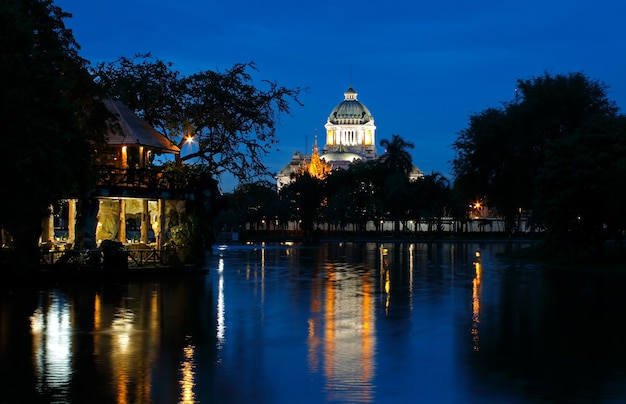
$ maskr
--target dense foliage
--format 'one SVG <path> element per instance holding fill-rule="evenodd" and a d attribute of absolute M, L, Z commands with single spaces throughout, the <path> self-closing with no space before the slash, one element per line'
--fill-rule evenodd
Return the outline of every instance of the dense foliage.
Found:
<path fill-rule="evenodd" d="M 240 230 L 245 228 L 255 231 L 284 231 L 290 222 L 297 222 L 302 236 L 313 237 L 317 225 L 324 225 L 334 234 L 350 231 L 354 233 L 365 232 L 367 223 L 371 222 L 381 231 L 380 224 L 385 221 L 393 221 L 396 235 L 412 232 L 415 226 L 409 226 L 409 221 L 416 223 L 428 223 L 429 234 L 439 234 L 442 230 L 442 219 L 455 212 L 449 181 L 439 173 L 428 174 L 416 181 L 409 181 L 409 174 L 415 169 L 407 149 L 414 146 L 397 135 L 393 135 L 391 140 L 382 139 L 381 144 L 386 150 L 379 160 L 353 162 L 346 170 L 337 169 L 323 179 L 312 176 L 306 171 L 294 174 L 292 182 L 281 189 L 278 195 L 273 185 L 265 184 L 238 187 L 229 199 L 229 210 L 221 216 L 225 227 Z M 460 216 L 464 216 L 466 212 L 461 210 Z"/>
<path fill-rule="evenodd" d="M 276 127 L 280 115 L 290 113 L 291 101 L 298 103 L 299 88 L 288 89 L 268 80 L 262 80 L 263 88 L 254 84 L 251 71 L 256 71 L 255 63 L 237 63 L 231 68 L 223 72 L 209 70 L 184 76 L 174 69 L 172 64 L 155 58 L 148 54 L 129 58 L 123 57 L 112 63 L 101 63 L 93 69 L 94 75 L 110 97 L 121 100 L 150 124 L 164 133 L 176 144 L 193 135 L 195 148 L 192 152 L 184 154 L 180 160 L 199 161 L 209 174 L 217 178 L 226 173 L 230 173 L 243 183 L 248 183 L 270 174 L 262 159 L 277 146 Z"/>
<path fill-rule="evenodd" d="M 37 260 L 37 240 L 41 232 L 41 221 L 49 212 L 50 206 L 63 197 L 80 194 L 90 187 L 93 179 L 89 174 L 93 144 L 104 127 L 104 112 L 93 104 L 97 90 L 86 67 L 86 61 L 78 56 L 78 47 L 70 31 L 64 27 L 63 19 L 70 16 L 47 0 L 3 0 L 0 4 L 0 105 L 2 112 L 0 123 L 0 134 L 2 142 L 4 175 L 0 184 L 3 196 L 0 200 L 0 226 L 12 234 L 16 256 Z"/>
<path fill-rule="evenodd" d="M 460 132 L 454 147 L 457 154 L 453 164 L 456 177 L 455 188 L 469 200 L 477 195 L 484 198 L 506 218 L 510 231 L 515 231 L 521 213 L 527 213 L 535 225 L 546 230 L 546 240 L 551 251 L 578 250 L 582 246 L 589 246 L 600 256 L 606 238 L 620 235 L 626 228 L 622 209 L 626 196 L 619 190 L 626 174 L 626 129 L 624 116 L 619 115 L 615 103 L 608 99 L 605 84 L 590 79 L 581 73 L 552 75 L 547 74 L 527 80 L 518 80 L 517 99 L 498 108 L 491 108 L 470 117 L 469 127 Z"/>

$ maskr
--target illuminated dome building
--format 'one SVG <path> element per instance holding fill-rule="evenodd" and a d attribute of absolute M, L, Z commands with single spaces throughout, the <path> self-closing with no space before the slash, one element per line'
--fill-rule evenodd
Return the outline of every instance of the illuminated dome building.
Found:
<path fill-rule="evenodd" d="M 374 118 L 368 108 L 357 99 L 358 94 L 351 85 L 344 93 L 344 100 L 337 105 L 331 112 L 324 127 L 326 131 L 326 143 L 318 157 L 320 161 L 332 169 L 347 169 L 351 163 L 359 160 L 366 161 L 377 159 Z M 317 165 L 318 153 L 317 143 L 315 144 L 314 151 L 311 155 L 294 152 L 290 163 L 277 174 L 277 182 L 278 190 L 290 183 L 292 174 L 299 173 L 304 170 L 311 171 L 309 167 L 312 163 Z M 415 166 L 411 174 L 411 179 L 416 179 L 423 175 Z"/>
<path fill-rule="evenodd" d="M 291 162 L 278 173 L 277 180 L 278 189 L 290 183 L 292 174 L 302 172 L 303 169 L 310 171 L 308 167 L 312 163 L 317 165 L 319 160 L 325 166 L 324 170 L 331 169 L 346 169 L 353 162 L 360 160 L 371 160 L 376 158 L 375 131 L 374 119 L 368 108 L 357 99 L 358 93 L 350 86 L 344 93 L 344 100 L 332 110 L 325 125 L 326 133 L 326 143 L 318 158 L 318 148 L 315 144 L 313 154 L 309 155 L 294 151 Z"/>
<path fill-rule="evenodd" d="M 347 168 L 350 162 L 358 158 L 368 160 L 376 158 L 376 150 L 374 118 L 367 107 L 357 100 L 358 93 L 350 86 L 344 93 L 344 100 L 335 107 L 329 116 L 325 125 L 326 133 L 326 144 L 323 150 L 321 158 L 327 161 L 337 161 L 340 165 L 333 165 L 337 168 Z"/>

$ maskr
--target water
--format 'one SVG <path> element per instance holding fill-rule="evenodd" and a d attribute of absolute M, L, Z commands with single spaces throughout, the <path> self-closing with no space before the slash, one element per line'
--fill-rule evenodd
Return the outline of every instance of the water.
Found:
<path fill-rule="evenodd" d="M 233 246 L 209 259 L 209 275 L 164 281 L 121 282 L 44 285 L 3 285 L 0 290 L 0 402 L 115 403 L 514 403 L 614 403 L 626 401 L 626 334 L 622 323 L 626 310 L 625 277 L 591 271 L 557 271 L 503 260 L 497 255 L 520 244 L 438 243 L 388 244 L 372 243 L 332 243 L 315 246 L 263 245 Z"/>

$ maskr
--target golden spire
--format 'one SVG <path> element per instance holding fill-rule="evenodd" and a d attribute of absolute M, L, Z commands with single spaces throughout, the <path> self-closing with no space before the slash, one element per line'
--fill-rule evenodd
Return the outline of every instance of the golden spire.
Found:
<path fill-rule="evenodd" d="M 317 135 L 315 138 L 310 164 L 305 161 L 307 160 L 303 160 L 301 169 L 301 173 L 308 172 L 310 176 L 316 178 L 320 179 L 324 179 L 332 171 L 332 167 L 320 158 L 317 143 Z"/>

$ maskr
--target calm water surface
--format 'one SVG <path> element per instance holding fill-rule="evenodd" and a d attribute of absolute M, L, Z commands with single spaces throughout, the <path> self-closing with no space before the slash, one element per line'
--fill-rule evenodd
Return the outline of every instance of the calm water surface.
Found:
<path fill-rule="evenodd" d="M 0 286 L 0 403 L 27 402 L 90 403 L 342 403 L 626 403 L 625 277 L 586 271 L 572 273 L 513 263 L 497 255 L 522 244 L 438 243 L 331 243 L 312 246 L 263 245 L 233 246 L 209 259 L 210 273 L 204 277 L 158 281 Z"/>

